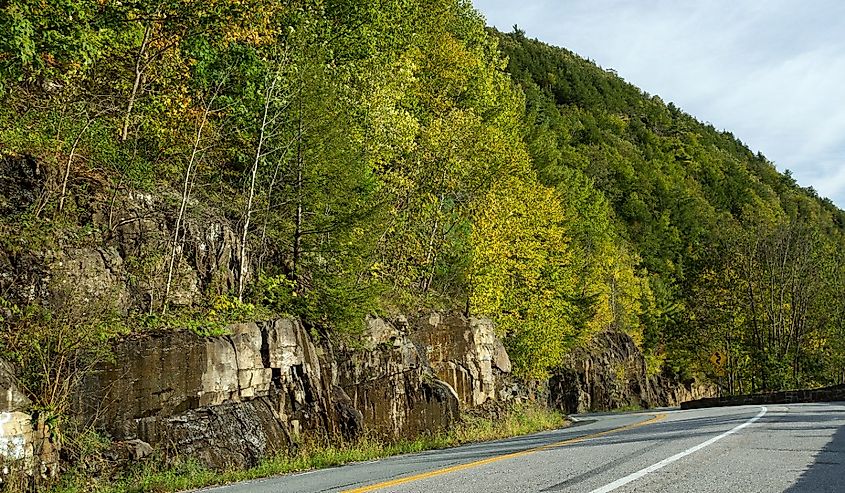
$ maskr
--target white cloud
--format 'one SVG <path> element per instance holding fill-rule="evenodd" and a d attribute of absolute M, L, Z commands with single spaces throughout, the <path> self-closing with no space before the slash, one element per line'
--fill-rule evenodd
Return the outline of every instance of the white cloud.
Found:
<path fill-rule="evenodd" d="M 790 168 L 801 185 L 812 186 L 845 207 L 845 89 L 845 3 L 839 0 L 744 2 L 732 0 L 706 0 L 681 2 L 674 0 L 572 0 L 568 1 L 524 0 L 518 3 L 504 0 L 475 0 L 476 7 L 487 15 L 489 23 L 507 31 L 517 23 L 528 35 L 572 50 L 606 68 L 612 68 L 631 83 L 676 104 L 699 119 L 730 131 L 756 151 L 762 151 L 782 169 Z"/>

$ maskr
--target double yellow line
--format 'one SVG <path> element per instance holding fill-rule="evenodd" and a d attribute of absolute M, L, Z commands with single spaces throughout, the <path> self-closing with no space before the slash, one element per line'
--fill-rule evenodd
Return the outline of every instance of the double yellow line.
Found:
<path fill-rule="evenodd" d="M 541 451 L 564 446 L 607 435 L 640 427 L 660 421 L 666 418 L 667 414 L 658 414 L 649 420 L 608 430 L 548 444 L 518 452 L 496 456 L 481 460 L 435 470 L 411 476 L 404 477 L 389 481 L 344 491 L 343 493 L 363 493 L 391 487 L 446 474 L 470 469 L 508 459 L 520 457 Z"/>

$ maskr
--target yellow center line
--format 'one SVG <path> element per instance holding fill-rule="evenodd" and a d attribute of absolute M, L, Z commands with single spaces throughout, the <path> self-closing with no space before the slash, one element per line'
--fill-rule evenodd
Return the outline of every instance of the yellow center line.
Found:
<path fill-rule="evenodd" d="M 607 435 L 640 427 L 657 422 L 666 418 L 667 414 L 658 414 L 649 420 L 604 431 L 590 434 L 544 445 L 522 451 L 496 456 L 473 462 L 448 467 L 384 482 L 358 488 L 347 490 L 341 493 L 363 493 L 400 485 L 415 481 L 434 477 L 454 472 L 461 471 L 508 459 L 524 456 L 541 451 L 564 446 Z"/>

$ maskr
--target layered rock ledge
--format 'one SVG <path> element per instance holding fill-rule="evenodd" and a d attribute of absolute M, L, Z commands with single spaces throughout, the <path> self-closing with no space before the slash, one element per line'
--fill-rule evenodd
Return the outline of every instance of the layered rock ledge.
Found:
<path fill-rule="evenodd" d="M 186 331 L 126 339 L 115 346 L 113 362 L 100 367 L 87 378 L 78 397 L 79 415 L 119 441 L 141 440 L 165 451 L 193 456 L 216 468 L 253 466 L 263 458 L 295 447 L 309 434 L 353 438 L 365 432 L 390 438 L 411 438 L 450 427 L 458 419 L 460 408 L 479 406 L 489 399 L 508 398 L 501 390 L 501 377 L 511 372 L 509 360 L 489 321 L 452 315 L 432 314 L 410 321 L 404 318 L 393 321 L 377 318 L 368 319 L 365 341 L 361 347 L 347 347 L 316 339 L 298 320 L 288 319 L 232 325 L 224 337 L 200 337 Z"/>

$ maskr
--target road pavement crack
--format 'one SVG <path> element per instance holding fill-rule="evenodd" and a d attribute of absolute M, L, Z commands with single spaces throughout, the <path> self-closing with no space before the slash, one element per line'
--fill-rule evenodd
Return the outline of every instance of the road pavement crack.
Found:
<path fill-rule="evenodd" d="M 585 481 L 591 478 L 599 475 L 616 468 L 630 461 L 635 458 L 660 447 L 663 443 L 657 442 L 652 445 L 642 448 L 636 451 L 613 460 L 576 476 L 574 476 L 562 482 L 542 490 L 542 492 L 549 492 L 562 491 Z"/>

